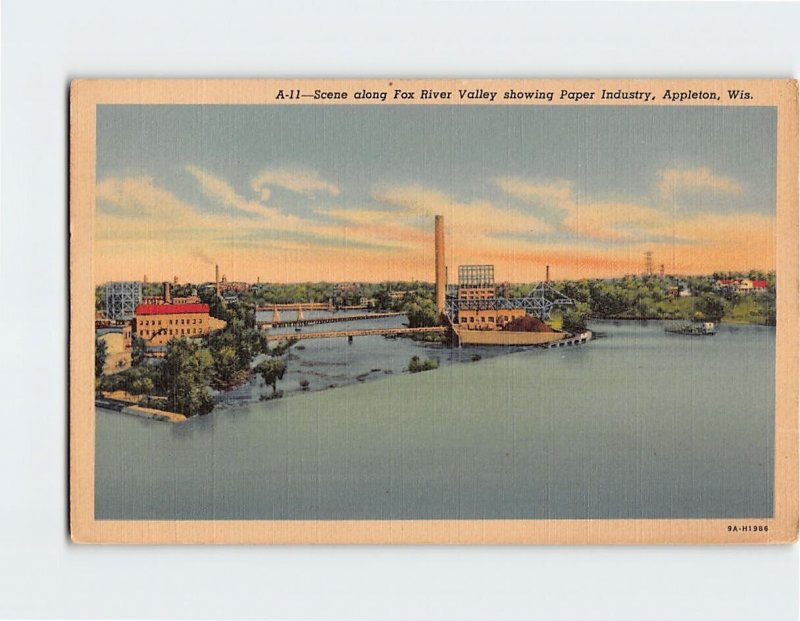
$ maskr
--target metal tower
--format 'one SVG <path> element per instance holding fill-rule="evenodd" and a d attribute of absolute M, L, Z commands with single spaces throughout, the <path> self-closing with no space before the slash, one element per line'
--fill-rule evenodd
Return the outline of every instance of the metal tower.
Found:
<path fill-rule="evenodd" d="M 129 319 L 133 318 L 136 306 L 141 302 L 142 296 L 142 282 L 111 282 L 106 285 L 106 315 L 111 319 L 118 320 Z"/>

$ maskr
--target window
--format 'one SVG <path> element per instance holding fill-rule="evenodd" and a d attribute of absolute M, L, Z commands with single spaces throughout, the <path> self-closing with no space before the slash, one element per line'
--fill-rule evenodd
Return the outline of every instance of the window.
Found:
<path fill-rule="evenodd" d="M 467 322 L 467 318 L 465 317 L 461 317 L 461 323 L 465 323 Z"/>

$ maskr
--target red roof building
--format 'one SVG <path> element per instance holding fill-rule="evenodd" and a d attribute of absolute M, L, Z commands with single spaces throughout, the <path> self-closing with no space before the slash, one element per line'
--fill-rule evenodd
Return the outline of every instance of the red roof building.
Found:
<path fill-rule="evenodd" d="M 135 315 L 158 315 L 181 314 L 191 314 L 195 313 L 208 314 L 210 311 L 209 305 L 201 303 L 195 303 L 191 304 L 141 304 L 135 308 Z"/>
<path fill-rule="evenodd" d="M 226 326 L 226 322 L 210 316 L 209 311 L 209 305 L 200 303 L 190 304 L 140 304 L 135 308 L 134 331 L 137 336 L 145 340 L 146 344 L 151 347 L 163 345 L 174 338 L 196 338 L 204 336 L 213 331 L 222 329 Z"/>

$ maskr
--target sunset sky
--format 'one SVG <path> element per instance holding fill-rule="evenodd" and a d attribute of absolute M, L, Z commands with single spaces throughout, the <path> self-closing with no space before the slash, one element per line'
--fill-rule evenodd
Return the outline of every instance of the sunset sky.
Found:
<path fill-rule="evenodd" d="M 717 270 L 774 269 L 776 120 L 774 108 L 517 106 L 98 106 L 95 281 L 179 278 L 181 282 L 213 281 L 215 262 L 230 281 L 332 281 L 433 280 L 433 214 L 445 215 L 447 265 L 453 276 L 459 264 L 494 263 L 497 280 L 527 282 L 542 279 L 546 263 L 555 279 L 616 276 L 644 271 L 644 251 L 652 251 L 656 269 L 663 263 L 668 273 L 707 273 Z"/>

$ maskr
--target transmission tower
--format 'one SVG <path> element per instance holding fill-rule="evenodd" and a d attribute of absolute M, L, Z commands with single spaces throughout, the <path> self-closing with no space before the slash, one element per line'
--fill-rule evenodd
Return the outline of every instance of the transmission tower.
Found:
<path fill-rule="evenodd" d="M 645 251 L 645 273 L 648 277 L 653 275 L 653 255 L 652 251 Z"/>

